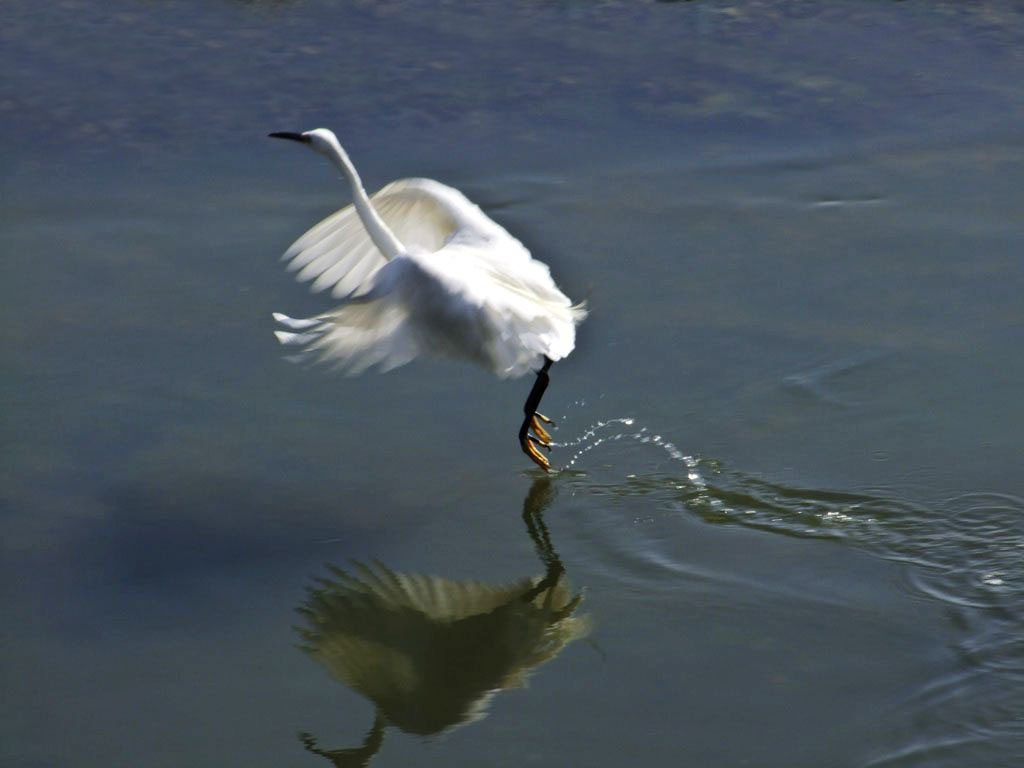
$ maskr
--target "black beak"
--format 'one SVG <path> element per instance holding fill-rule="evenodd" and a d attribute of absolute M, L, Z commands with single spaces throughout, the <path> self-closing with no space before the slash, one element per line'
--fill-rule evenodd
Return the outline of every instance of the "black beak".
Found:
<path fill-rule="evenodd" d="M 287 139 L 300 142 L 301 143 L 309 143 L 310 139 L 301 133 L 289 132 L 274 132 L 267 135 L 273 138 Z"/>

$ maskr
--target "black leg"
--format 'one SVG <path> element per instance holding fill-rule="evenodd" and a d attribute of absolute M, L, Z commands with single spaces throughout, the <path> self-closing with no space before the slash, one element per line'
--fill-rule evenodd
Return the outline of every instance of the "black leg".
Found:
<path fill-rule="evenodd" d="M 546 357 L 544 364 L 537 374 L 537 378 L 524 405 L 524 418 L 519 433 L 519 439 L 522 450 L 539 466 L 546 471 L 550 469 L 550 462 L 540 451 L 537 446 L 540 445 L 550 452 L 551 437 L 541 425 L 540 421 L 550 424 L 550 420 L 536 412 L 549 382 L 548 371 L 553 361 Z M 531 427 L 536 434 L 530 434 Z"/>

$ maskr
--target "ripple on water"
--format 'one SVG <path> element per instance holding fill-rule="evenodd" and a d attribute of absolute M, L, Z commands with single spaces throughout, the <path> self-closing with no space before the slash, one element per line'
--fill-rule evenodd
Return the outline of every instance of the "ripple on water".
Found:
<path fill-rule="evenodd" d="M 686 454 L 667 438 L 626 416 L 596 421 L 562 446 L 575 449 L 567 466 L 573 493 L 600 496 L 650 496 L 662 502 L 659 507 L 683 511 L 711 524 L 745 526 L 772 533 L 811 539 L 839 540 L 877 556 L 905 564 L 907 590 L 914 597 L 947 605 L 954 630 L 950 641 L 960 665 L 907 698 L 914 729 L 907 742 L 869 760 L 870 766 L 962 765 L 966 764 L 1011 765 L 1007 756 L 1024 754 L 1024 573 L 1024 499 L 994 492 L 963 493 L 925 502 L 907 499 L 886 488 L 852 492 L 801 488 L 771 482 L 723 467 L 715 460 Z M 613 444 L 652 451 L 646 463 L 657 470 L 630 474 L 623 479 L 604 480 L 586 470 L 600 448 Z M 685 564 L 665 564 L 663 552 L 657 558 L 661 568 L 681 573 L 689 570 Z"/>

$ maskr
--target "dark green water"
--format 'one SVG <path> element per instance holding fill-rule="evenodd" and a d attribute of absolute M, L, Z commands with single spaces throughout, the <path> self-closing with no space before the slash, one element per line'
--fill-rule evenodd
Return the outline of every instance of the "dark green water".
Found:
<path fill-rule="evenodd" d="M 1024 758 L 1024 405 L 1024 14 L 1016 3 L 726 3 L 127 2 L 6 3 L 0 33 L 3 460 L 0 464 L 1 762 L 2 766 L 363 765 L 1019 766 Z M 469 367 L 421 361 L 386 375 L 344 379 L 284 362 L 272 336 L 272 310 L 303 317 L 328 305 L 291 281 L 276 259 L 295 236 L 348 198 L 325 162 L 263 135 L 321 125 L 336 129 L 371 188 L 405 175 L 430 175 L 461 188 L 547 262 L 568 295 L 591 303 L 575 354 L 554 368 L 544 408 L 558 421 L 555 476 L 544 478 L 519 454 L 514 435 L 529 381 L 502 382 Z"/>

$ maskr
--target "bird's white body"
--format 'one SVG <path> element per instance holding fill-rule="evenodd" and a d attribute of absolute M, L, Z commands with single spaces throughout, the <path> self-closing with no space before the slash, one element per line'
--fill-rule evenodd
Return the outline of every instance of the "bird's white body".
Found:
<path fill-rule="evenodd" d="M 424 354 L 462 359 L 482 365 L 502 377 L 519 376 L 540 367 L 545 357 L 554 362 L 567 356 L 575 346 L 575 326 L 587 315 L 582 305 L 574 305 L 556 286 L 546 265 L 532 258 L 528 250 L 457 190 L 430 179 L 401 179 L 368 197 L 351 162 L 331 131 L 319 129 L 287 138 L 299 138 L 336 163 L 351 183 L 354 203 L 325 219 L 300 237 L 283 256 L 300 281 L 311 281 L 314 292 L 328 290 L 343 302 L 336 309 L 310 319 L 293 319 L 278 313 L 274 317 L 289 330 L 276 332 L 281 343 L 296 346 L 352 375 L 369 369 L 390 370 Z"/>

